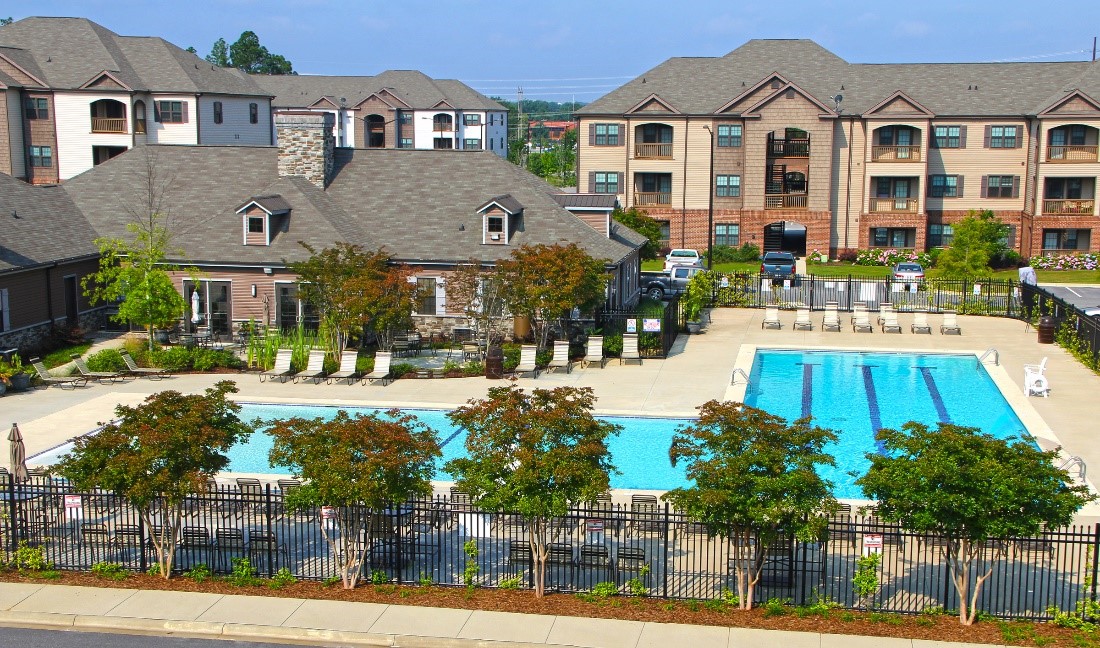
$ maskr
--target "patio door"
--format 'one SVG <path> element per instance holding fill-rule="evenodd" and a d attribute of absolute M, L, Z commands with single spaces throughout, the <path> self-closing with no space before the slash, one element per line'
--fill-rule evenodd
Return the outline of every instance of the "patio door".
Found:
<path fill-rule="evenodd" d="M 900 180 L 895 182 L 894 187 L 894 192 L 895 203 L 894 207 L 895 211 L 907 211 L 909 194 L 909 180 Z"/>
<path fill-rule="evenodd" d="M 185 327 L 188 332 L 193 332 L 199 327 L 208 327 L 212 335 L 229 336 L 232 332 L 232 283 L 227 281 L 187 280 L 183 284 L 187 309 L 185 321 Z"/>

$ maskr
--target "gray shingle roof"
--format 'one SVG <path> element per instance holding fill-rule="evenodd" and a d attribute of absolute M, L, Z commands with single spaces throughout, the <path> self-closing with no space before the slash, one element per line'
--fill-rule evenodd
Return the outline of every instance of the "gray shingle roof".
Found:
<path fill-rule="evenodd" d="M 684 114 L 710 114 L 773 73 L 777 73 L 831 108 L 831 96 L 843 94 L 842 111 L 848 114 L 862 114 L 900 90 L 939 116 L 996 116 L 1036 114 L 1070 89 L 1079 88 L 1092 96 L 1100 95 L 1100 62 L 1030 63 L 881 64 L 850 64 L 809 39 L 792 40 L 752 40 L 722 57 L 672 58 L 577 111 L 581 115 L 622 115 L 653 94 Z"/>
<path fill-rule="evenodd" d="M 509 194 L 493 197 L 478 207 L 476 211 L 480 213 L 491 205 L 495 204 L 499 206 L 509 214 L 519 214 L 524 208 L 522 204 L 517 201 L 514 197 Z"/>
<path fill-rule="evenodd" d="M 278 108 L 301 108 L 309 106 L 324 97 L 332 98 L 338 103 L 342 97 L 348 107 L 353 107 L 372 94 L 386 89 L 414 109 L 429 109 L 442 102 L 446 102 L 458 110 L 506 110 L 501 104 L 479 93 L 457 80 L 434 80 L 418 71 L 408 70 L 389 70 L 374 76 L 348 76 L 302 75 L 285 76 L 251 75 L 252 79 L 267 92 L 274 96 L 273 105 Z"/>
<path fill-rule="evenodd" d="M 560 194 L 553 194 L 553 198 L 562 206 L 566 208 L 584 208 L 605 209 L 610 210 L 614 209 L 617 203 L 617 197 L 613 194 L 576 194 L 568 193 Z"/>
<path fill-rule="evenodd" d="M 248 205 L 254 203 L 269 213 L 285 212 L 291 209 L 290 204 L 278 194 L 272 194 L 274 195 L 256 196 L 252 197 L 245 203 L 239 206 L 236 211 L 239 211 Z"/>
<path fill-rule="evenodd" d="M 61 187 L 37 187 L 0 173 L 0 272 L 71 259 L 86 257 L 99 254 L 93 241 L 97 235 Z"/>

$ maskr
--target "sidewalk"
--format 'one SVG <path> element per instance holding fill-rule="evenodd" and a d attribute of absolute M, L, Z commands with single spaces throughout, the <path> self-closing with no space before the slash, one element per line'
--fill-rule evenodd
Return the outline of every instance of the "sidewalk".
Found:
<path fill-rule="evenodd" d="M 495 648 L 530 648 L 538 646 L 609 648 L 664 648 L 668 646 L 690 646 L 694 648 L 752 648 L 768 645 L 792 648 L 977 648 L 979 644 L 946 643 L 922 640 L 638 622 L 629 621 L 316 600 L 14 583 L 0 583 L 0 625 L 145 634 L 334 645 L 459 648 L 491 645 Z"/>

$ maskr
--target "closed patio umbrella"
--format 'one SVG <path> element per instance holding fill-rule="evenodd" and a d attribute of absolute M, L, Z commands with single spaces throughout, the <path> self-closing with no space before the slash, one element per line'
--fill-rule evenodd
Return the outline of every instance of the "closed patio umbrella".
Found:
<path fill-rule="evenodd" d="M 191 297 L 191 308 L 192 314 L 191 319 L 192 323 L 197 323 L 201 321 L 200 306 L 200 296 L 197 288 L 193 290 Z"/>
<path fill-rule="evenodd" d="M 26 453 L 23 438 L 18 428 L 17 424 L 14 423 L 8 437 L 10 448 L 10 465 L 11 473 L 17 483 L 23 482 L 29 480 L 29 474 L 26 465 Z"/>

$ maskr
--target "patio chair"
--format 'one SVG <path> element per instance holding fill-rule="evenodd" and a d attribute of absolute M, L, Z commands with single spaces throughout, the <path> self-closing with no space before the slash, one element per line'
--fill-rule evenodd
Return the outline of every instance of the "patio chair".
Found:
<path fill-rule="evenodd" d="M 852 314 L 851 321 L 854 323 L 856 319 L 861 312 L 867 315 L 868 309 L 866 302 L 857 301 L 852 303 Z"/>
<path fill-rule="evenodd" d="M 565 367 L 567 373 L 570 373 L 572 364 L 569 358 L 569 341 L 555 341 L 554 346 L 554 351 L 553 356 L 548 366 L 547 372 L 552 372 L 556 369 Z"/>
<path fill-rule="evenodd" d="M 629 580 L 631 576 L 643 578 L 643 585 L 648 588 L 651 584 L 652 572 L 643 577 L 642 574 L 647 564 L 643 547 L 619 547 L 614 564 L 616 576 L 616 581 L 621 587 Z"/>
<path fill-rule="evenodd" d="M 114 382 L 124 380 L 124 375 L 119 372 L 107 371 L 103 372 L 95 371 L 91 371 L 79 354 L 71 354 L 71 357 L 79 372 L 87 381 L 96 380 L 102 383 Z"/>
<path fill-rule="evenodd" d="M 326 376 L 326 381 L 330 384 L 335 380 L 341 380 L 346 379 L 349 385 L 361 377 L 363 373 L 356 369 L 358 353 L 356 350 L 346 350 L 342 352 L 340 366 L 338 370 Z"/>
<path fill-rule="evenodd" d="M 586 354 L 581 362 L 584 369 L 593 366 L 597 368 L 603 368 L 605 360 L 603 353 L 603 336 L 590 336 L 587 341 Z"/>
<path fill-rule="evenodd" d="M 293 375 L 291 364 L 292 351 L 288 349 L 281 349 L 277 351 L 275 360 L 272 369 L 267 371 L 261 371 L 259 374 L 260 381 L 263 382 L 269 378 L 278 378 L 280 382 L 284 382 Z"/>
<path fill-rule="evenodd" d="M 372 385 L 375 381 L 380 381 L 383 386 L 387 385 L 392 379 L 391 364 L 392 356 L 390 352 L 377 352 L 375 358 L 374 370 L 362 377 Z"/>
<path fill-rule="evenodd" d="M 809 307 L 798 307 L 796 313 L 796 319 L 793 325 L 793 330 L 813 330 L 813 325 L 810 319 L 810 311 Z"/>
<path fill-rule="evenodd" d="M 782 329 L 782 324 L 779 315 L 779 310 L 777 306 L 766 306 L 764 317 L 761 324 L 761 329 L 769 328 Z"/>
<path fill-rule="evenodd" d="M 1045 371 L 1048 360 L 1048 357 L 1044 357 L 1039 364 L 1025 364 L 1024 367 L 1025 376 L 1028 374 L 1032 374 L 1045 375 Z"/>
<path fill-rule="evenodd" d="M 576 564 L 578 585 L 583 588 L 592 586 L 597 583 L 611 581 L 613 577 L 614 568 L 608 547 L 602 544 L 583 544 L 580 548 Z"/>
<path fill-rule="evenodd" d="M 898 316 L 897 312 L 891 309 L 883 312 L 883 319 L 881 325 L 881 331 L 885 333 L 887 332 L 902 333 L 902 328 L 898 320 Z"/>
<path fill-rule="evenodd" d="M 885 321 L 886 314 L 894 309 L 890 302 L 882 302 L 879 306 L 879 310 L 878 323 L 881 324 Z"/>
<path fill-rule="evenodd" d="M 131 355 L 125 350 L 121 350 L 120 354 L 127 366 L 127 371 L 131 374 L 138 377 L 145 376 L 155 380 L 158 380 L 170 374 L 170 370 L 165 368 L 149 367 L 139 367 Z"/>
<path fill-rule="evenodd" d="M 940 327 L 941 335 L 951 333 L 961 335 L 961 327 L 957 324 L 957 311 L 945 311 L 943 315 L 943 320 Z"/>
<path fill-rule="evenodd" d="M 30 358 L 30 362 L 40 378 L 46 386 L 53 385 L 58 385 L 64 389 L 67 386 L 73 388 L 87 385 L 88 379 L 82 375 L 76 376 L 56 376 L 51 374 L 40 358 Z"/>
<path fill-rule="evenodd" d="M 1048 379 L 1045 375 L 1046 365 L 1048 358 L 1045 356 L 1039 364 L 1024 364 L 1024 393 L 1028 396 L 1036 395 L 1045 397 L 1049 397 L 1050 388 Z"/>
<path fill-rule="evenodd" d="M 865 309 L 854 312 L 853 331 L 856 332 L 873 332 L 873 327 L 869 318 L 869 312 Z"/>
<path fill-rule="evenodd" d="M 324 368 L 325 352 L 322 350 L 310 350 L 306 368 L 293 376 L 292 381 L 297 383 L 299 379 L 314 380 L 317 385 L 325 376 Z"/>
<path fill-rule="evenodd" d="M 538 372 L 536 365 L 537 348 L 533 345 L 523 345 L 521 348 L 521 354 L 519 364 L 510 372 L 513 376 L 526 373 L 530 373 L 532 378 L 537 378 Z"/>
<path fill-rule="evenodd" d="M 213 566 L 216 570 L 229 572 L 233 570 L 233 558 L 247 558 L 247 553 L 243 529 L 232 527 L 220 527 L 215 530 L 214 546 L 216 551 L 217 564 Z"/>
<path fill-rule="evenodd" d="M 931 334 L 931 327 L 928 322 L 927 311 L 922 310 L 914 311 L 914 319 L 910 329 L 913 334 L 922 333 Z"/>
<path fill-rule="evenodd" d="M 635 333 L 628 333 L 623 335 L 623 347 L 620 356 L 620 364 L 629 361 L 636 361 L 639 365 L 643 362 L 639 351 L 638 342 L 638 335 Z"/>
<path fill-rule="evenodd" d="M 822 330 L 826 331 L 834 330 L 838 333 L 841 329 L 838 306 L 837 302 L 827 302 L 826 305 L 822 323 Z"/>

